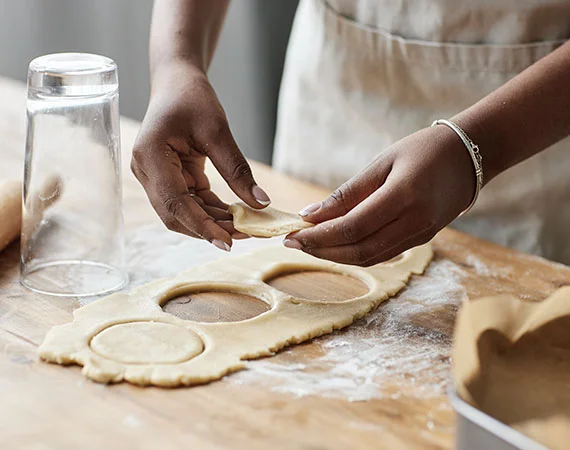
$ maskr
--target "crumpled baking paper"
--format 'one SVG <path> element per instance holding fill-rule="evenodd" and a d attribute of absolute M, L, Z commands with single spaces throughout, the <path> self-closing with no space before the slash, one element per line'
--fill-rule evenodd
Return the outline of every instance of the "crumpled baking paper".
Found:
<path fill-rule="evenodd" d="M 485 413 L 514 428 L 536 441 L 553 449 L 570 448 L 570 287 L 563 287 L 543 301 L 536 303 L 526 302 L 512 296 L 487 297 L 465 303 L 458 317 L 454 339 L 453 370 L 456 388 L 460 397 Z"/>

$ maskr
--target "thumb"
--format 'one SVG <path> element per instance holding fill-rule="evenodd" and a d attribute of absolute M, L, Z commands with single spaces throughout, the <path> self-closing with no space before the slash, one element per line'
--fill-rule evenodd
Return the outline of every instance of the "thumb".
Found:
<path fill-rule="evenodd" d="M 238 197 L 250 206 L 257 209 L 262 208 L 270 204 L 271 200 L 265 191 L 256 184 L 249 164 L 237 146 L 228 128 L 223 134 L 222 138 L 218 139 L 218 143 L 211 142 L 210 148 L 205 153 L 232 190 Z"/>
<path fill-rule="evenodd" d="M 320 203 L 314 203 L 302 209 L 299 213 L 305 220 L 314 223 L 319 223 L 343 216 L 368 197 L 381 186 L 384 184 L 391 170 L 391 165 L 382 161 L 381 159 L 377 159 L 367 167 L 354 176 L 339 187 L 330 195 Z"/>

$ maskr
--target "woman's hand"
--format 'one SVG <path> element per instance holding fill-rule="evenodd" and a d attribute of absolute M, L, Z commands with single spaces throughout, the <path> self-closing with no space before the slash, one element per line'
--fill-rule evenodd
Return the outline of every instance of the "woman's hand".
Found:
<path fill-rule="evenodd" d="M 318 225 L 288 235 L 285 241 L 287 247 L 300 249 L 317 257 L 341 263 L 365 266 L 370 266 L 394 257 L 410 248 L 427 242 L 440 230 L 452 221 L 469 205 L 475 191 L 475 175 L 473 165 L 469 154 L 456 134 L 444 125 L 421 130 L 395 143 L 379 156 L 365 169 L 341 186 L 331 195 L 321 203 L 310 205 L 300 212 L 305 219 Z"/>
<path fill-rule="evenodd" d="M 227 211 L 228 205 L 224 203 L 211 191 L 208 179 L 204 172 L 205 158 L 209 158 L 233 191 L 245 202 L 253 208 L 262 208 L 270 203 L 269 196 L 255 183 L 250 167 L 234 141 L 223 109 L 205 74 L 187 62 L 177 62 L 161 68 L 154 76 L 151 100 L 134 147 L 131 167 L 133 172 L 144 188 L 154 208 L 169 229 L 191 236 L 206 239 L 221 249 L 229 251 L 233 238 L 245 237 L 233 229 L 231 216 Z"/>

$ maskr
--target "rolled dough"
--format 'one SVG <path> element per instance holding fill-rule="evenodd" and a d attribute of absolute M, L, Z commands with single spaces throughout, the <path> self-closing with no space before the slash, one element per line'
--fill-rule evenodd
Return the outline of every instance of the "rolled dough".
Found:
<path fill-rule="evenodd" d="M 412 274 L 421 274 L 432 258 L 432 251 L 429 244 L 406 251 L 401 259 L 368 268 L 341 265 L 317 259 L 302 252 L 281 247 L 267 247 L 239 257 L 228 257 L 137 288 L 129 294 L 118 293 L 98 300 L 75 311 L 71 323 L 53 327 L 47 334 L 39 349 L 39 358 L 52 363 L 82 365 L 84 375 L 98 382 L 119 382 L 123 380 L 139 385 L 175 386 L 200 384 L 219 379 L 228 373 L 242 369 L 245 360 L 271 355 L 288 345 L 302 342 L 347 326 L 402 289 Z M 210 323 L 185 320 L 167 313 L 160 307 L 170 299 L 190 292 L 205 292 L 210 290 L 234 292 L 254 296 L 267 303 L 272 309 L 255 317 L 238 322 Z M 354 277 L 364 282 L 370 291 L 358 298 L 331 302 L 303 299 L 282 292 L 264 282 L 280 274 L 304 271 L 329 271 Z"/>
<path fill-rule="evenodd" d="M 251 236 L 260 237 L 272 237 L 286 234 L 306 228 L 313 227 L 312 223 L 304 221 L 300 215 L 277 210 L 271 207 L 267 207 L 261 210 L 257 210 L 250 207 L 244 203 L 236 203 L 230 206 L 229 211 L 233 216 L 233 222 L 236 230 Z"/>

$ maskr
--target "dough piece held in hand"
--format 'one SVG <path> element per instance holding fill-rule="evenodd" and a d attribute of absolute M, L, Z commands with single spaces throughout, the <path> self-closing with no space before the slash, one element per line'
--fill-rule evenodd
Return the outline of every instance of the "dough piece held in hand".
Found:
<path fill-rule="evenodd" d="M 312 227 L 314 224 L 304 221 L 300 215 L 281 211 L 270 207 L 259 210 L 254 209 L 245 204 L 240 202 L 230 206 L 229 211 L 231 215 L 232 213 L 234 226 L 237 231 L 256 237 L 272 237 L 286 234 L 306 228 Z"/>

